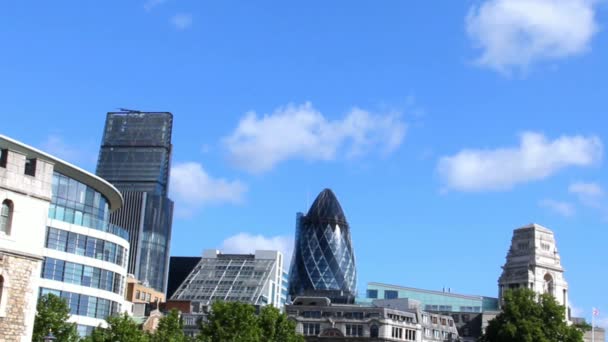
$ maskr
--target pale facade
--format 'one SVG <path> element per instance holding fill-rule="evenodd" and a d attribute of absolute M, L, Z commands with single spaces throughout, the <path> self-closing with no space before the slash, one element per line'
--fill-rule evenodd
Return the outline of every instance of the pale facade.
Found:
<path fill-rule="evenodd" d="M 502 305 L 503 297 L 505 290 L 523 287 L 531 289 L 540 294 L 547 293 L 553 295 L 558 303 L 568 309 L 568 284 L 564 276 L 564 272 L 553 232 L 547 228 L 537 224 L 531 224 L 514 230 L 511 244 L 502 273 L 499 279 L 499 301 Z M 569 318 L 566 311 L 567 320 Z"/>
<path fill-rule="evenodd" d="M 51 198 L 51 182 L 53 163 L 42 160 L 34 161 L 21 151 L 16 151 L 4 137 L 0 135 L 0 204 L 2 205 L 0 215 L 0 341 L 31 341 L 39 287 L 39 278 L 43 253 L 44 230 L 48 208 Z"/>
<path fill-rule="evenodd" d="M 459 340 L 457 329 L 451 316 L 432 313 L 420 310 L 420 302 L 406 299 L 378 300 L 366 305 L 348 304 L 332 304 L 329 298 L 321 297 L 296 297 L 292 304 L 288 304 L 285 309 L 289 319 L 296 323 L 296 332 L 304 336 L 307 342 L 334 342 L 365 341 L 382 342 L 415 341 L 420 342 L 455 341 Z"/>

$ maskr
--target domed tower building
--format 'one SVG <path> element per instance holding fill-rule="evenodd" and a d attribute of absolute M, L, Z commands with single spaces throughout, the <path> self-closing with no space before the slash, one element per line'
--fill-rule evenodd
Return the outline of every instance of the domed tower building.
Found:
<path fill-rule="evenodd" d="M 537 224 L 531 224 L 514 230 L 511 244 L 502 273 L 499 279 L 499 302 L 502 306 L 504 293 L 508 289 L 513 289 L 523 287 L 529 288 L 540 294 L 547 293 L 553 295 L 558 303 L 566 307 L 566 318 L 570 320 L 568 312 L 568 284 L 564 276 L 564 270 L 561 264 L 561 259 L 557 249 L 554 233 L 547 228 Z"/>
<path fill-rule="evenodd" d="M 332 190 L 324 189 L 316 198 L 306 215 L 297 213 L 295 246 L 289 276 L 289 294 L 292 299 L 298 296 L 308 296 L 327 297 L 334 303 L 354 304 L 356 293 L 356 275 L 355 258 L 351 240 L 350 228 L 341 206 Z"/>

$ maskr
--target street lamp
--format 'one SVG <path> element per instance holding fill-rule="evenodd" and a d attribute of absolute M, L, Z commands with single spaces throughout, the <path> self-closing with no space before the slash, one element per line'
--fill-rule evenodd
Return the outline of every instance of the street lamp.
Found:
<path fill-rule="evenodd" d="M 52 333 L 51 329 L 49 329 L 49 332 L 43 339 L 44 342 L 52 342 L 56 340 L 56 338 Z"/>

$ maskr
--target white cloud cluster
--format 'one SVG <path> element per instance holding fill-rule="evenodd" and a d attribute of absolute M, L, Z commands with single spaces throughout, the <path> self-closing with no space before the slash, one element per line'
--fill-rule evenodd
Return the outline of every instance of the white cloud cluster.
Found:
<path fill-rule="evenodd" d="M 220 249 L 224 252 L 229 253 L 252 253 L 256 250 L 277 250 L 283 253 L 285 268 L 289 267 L 289 263 L 293 252 L 294 241 L 292 237 L 286 236 L 274 236 L 268 237 L 261 235 L 254 235 L 247 233 L 240 233 L 224 240 Z"/>
<path fill-rule="evenodd" d="M 171 24 L 178 30 L 184 30 L 192 26 L 193 20 L 192 15 L 188 13 L 180 13 L 171 17 L 170 20 Z"/>
<path fill-rule="evenodd" d="M 230 181 L 220 178 L 213 178 L 204 170 L 201 164 L 194 162 L 186 162 L 177 164 L 171 168 L 171 181 L 170 188 L 172 196 L 175 200 L 180 202 L 186 208 L 194 208 L 206 204 L 233 203 L 240 203 L 247 189 L 246 185 L 237 180 Z"/>
<path fill-rule="evenodd" d="M 525 68 L 536 61 L 561 58 L 580 54 L 586 51 L 593 36 L 599 30 L 595 18 L 595 7 L 596 0 L 486 0 L 480 5 L 471 8 L 466 19 L 466 27 L 469 35 L 483 52 L 478 60 L 479 64 L 504 72 L 513 67 Z"/>
<path fill-rule="evenodd" d="M 544 199 L 539 202 L 540 206 L 548 209 L 562 216 L 567 217 L 572 217 L 575 213 L 575 208 L 571 203 L 567 202 L 559 201 L 551 199 Z"/>
<path fill-rule="evenodd" d="M 156 7 L 161 5 L 165 3 L 168 0 L 149 0 L 144 3 L 144 8 L 146 11 L 150 11 Z"/>
<path fill-rule="evenodd" d="M 562 136 L 550 142 L 543 134 L 532 132 L 526 132 L 521 135 L 521 141 L 518 147 L 492 149 L 465 149 L 452 156 L 441 157 L 438 164 L 438 171 L 447 189 L 466 191 L 506 190 L 517 184 L 545 178 L 550 176 L 562 169 L 571 166 L 589 166 L 599 161 L 602 157 L 603 146 L 601 140 L 595 136 Z"/>
<path fill-rule="evenodd" d="M 289 105 L 279 108 L 272 113 L 260 117 L 254 112 L 247 113 L 240 121 L 233 133 L 223 139 L 232 161 L 238 166 L 252 172 L 263 172 L 271 169 L 280 162 L 291 159 L 320 160 L 334 160 L 341 151 L 350 157 L 367 153 L 371 148 L 380 147 L 385 153 L 389 153 L 398 147 L 404 138 L 407 126 L 396 113 L 377 115 L 355 107 L 342 120 L 329 120 L 309 103 L 301 105 Z"/>
<path fill-rule="evenodd" d="M 577 196 L 580 201 L 585 205 L 592 207 L 598 208 L 602 205 L 602 201 L 604 194 L 604 192 L 602 188 L 599 184 L 591 182 L 575 182 L 570 185 L 568 189 L 569 192 Z"/>

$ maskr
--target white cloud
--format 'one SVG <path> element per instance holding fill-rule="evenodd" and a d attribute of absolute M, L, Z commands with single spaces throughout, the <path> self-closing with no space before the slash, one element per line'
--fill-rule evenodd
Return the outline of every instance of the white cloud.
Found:
<path fill-rule="evenodd" d="M 568 189 L 569 192 L 578 196 L 579 200 L 584 204 L 593 207 L 600 207 L 604 192 L 602 188 L 599 184 L 590 182 L 575 182 L 570 185 Z"/>
<path fill-rule="evenodd" d="M 548 209 L 562 216 L 567 217 L 572 217 L 575 213 L 575 208 L 571 203 L 560 201 L 549 199 L 544 199 L 539 202 L 540 206 Z"/>
<path fill-rule="evenodd" d="M 165 3 L 168 0 L 147 0 L 144 5 L 144 9 L 147 11 L 151 11 L 152 9 Z"/>
<path fill-rule="evenodd" d="M 276 236 L 266 237 L 262 235 L 254 235 L 247 233 L 240 233 L 224 240 L 220 249 L 222 252 L 231 253 L 252 253 L 256 250 L 277 250 L 282 252 L 284 257 L 284 264 L 287 271 L 293 251 L 294 241 L 292 237 L 286 236 Z"/>
<path fill-rule="evenodd" d="M 171 24 L 177 29 L 180 30 L 184 30 L 192 26 L 193 20 L 192 15 L 188 13 L 181 13 L 173 16 L 170 20 Z"/>
<path fill-rule="evenodd" d="M 231 181 L 221 178 L 213 178 L 204 170 L 201 164 L 194 162 L 186 162 L 177 164 L 171 168 L 171 182 L 170 186 L 172 197 L 183 205 L 186 212 L 202 205 L 209 204 L 232 203 L 241 203 L 247 189 L 246 185 L 237 180 Z"/>
<path fill-rule="evenodd" d="M 467 32 L 483 52 L 478 59 L 479 64 L 504 72 L 512 67 L 524 69 L 536 61 L 562 58 L 580 54 L 588 50 L 591 39 L 598 30 L 598 26 L 595 19 L 595 11 L 594 6 L 597 0 L 486 0 L 480 5 L 471 8 L 466 19 Z"/>
<path fill-rule="evenodd" d="M 400 145 L 405 135 L 407 126 L 396 113 L 377 115 L 355 107 L 342 120 L 329 120 L 309 103 L 301 105 L 289 105 L 277 109 L 271 114 L 266 114 L 260 117 L 254 112 L 247 113 L 241 120 L 232 134 L 224 138 L 224 143 L 236 165 L 252 172 L 263 172 L 271 169 L 280 162 L 291 159 L 320 160 L 328 161 L 333 160 L 342 152 L 349 158 L 367 153 L 370 149 L 380 147 L 384 153 L 390 153 Z"/>
<path fill-rule="evenodd" d="M 601 140 L 595 136 L 562 136 L 550 142 L 543 134 L 532 132 L 526 132 L 521 135 L 520 145 L 516 147 L 492 149 L 465 149 L 452 156 L 441 157 L 438 164 L 438 173 L 448 189 L 467 191 L 506 190 L 517 184 L 546 178 L 564 168 L 571 166 L 589 166 L 601 160 L 603 148 Z"/>

